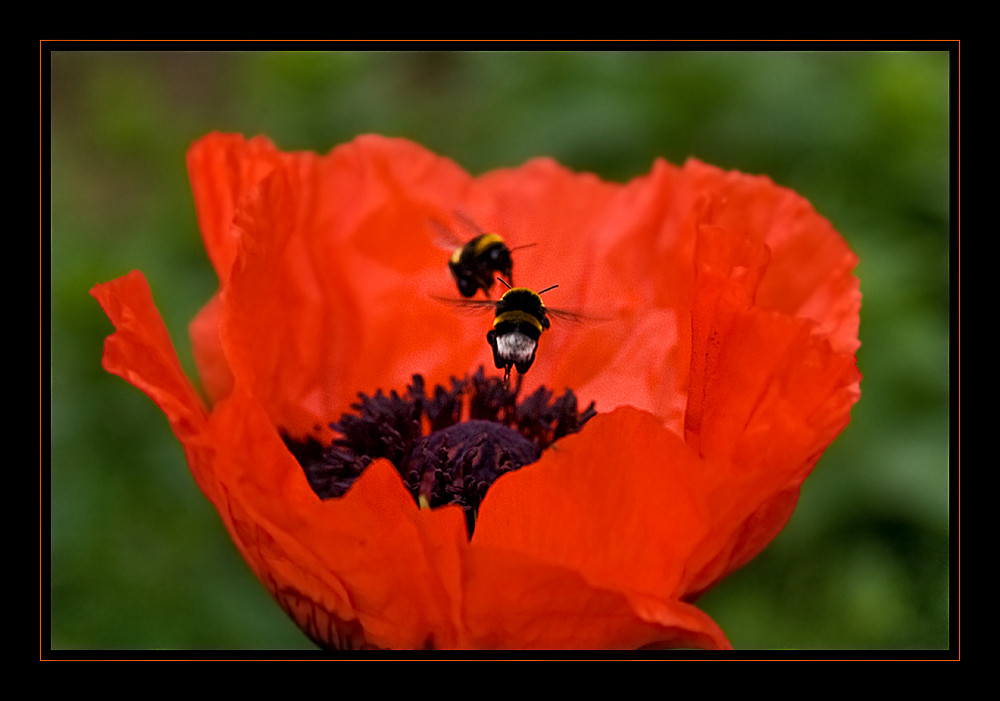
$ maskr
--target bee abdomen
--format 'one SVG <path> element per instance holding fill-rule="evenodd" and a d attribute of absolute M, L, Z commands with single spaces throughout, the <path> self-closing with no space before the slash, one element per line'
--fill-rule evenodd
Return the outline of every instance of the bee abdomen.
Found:
<path fill-rule="evenodd" d="M 502 332 L 495 329 L 487 333 L 487 339 L 493 349 L 494 363 L 497 368 L 508 368 L 512 366 L 516 367 L 519 373 L 524 373 L 529 369 L 533 362 L 537 348 L 537 338 L 516 329 Z"/>

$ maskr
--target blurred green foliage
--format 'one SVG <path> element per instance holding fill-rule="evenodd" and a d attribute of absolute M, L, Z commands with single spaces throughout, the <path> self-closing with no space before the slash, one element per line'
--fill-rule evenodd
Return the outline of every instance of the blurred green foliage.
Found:
<path fill-rule="evenodd" d="M 943 51 L 656 51 L 409 51 L 126 52 L 60 50 L 45 55 L 51 69 L 51 646 L 56 650 L 314 649 L 265 593 L 236 552 L 212 507 L 199 493 L 164 416 L 144 395 L 100 367 L 103 340 L 113 329 L 87 290 L 137 267 L 144 271 L 186 369 L 194 375 L 186 326 L 217 285 L 200 240 L 183 160 L 189 144 L 211 130 L 267 134 L 281 149 L 325 151 L 366 131 L 408 137 L 478 173 L 548 154 L 568 166 L 620 182 L 647 172 L 656 156 L 679 164 L 690 155 L 723 167 L 764 174 L 806 196 L 837 227 L 859 255 L 863 299 L 860 360 L 863 393 L 850 425 L 819 462 L 789 526 L 760 557 L 698 602 L 723 627 L 736 649 L 941 649 L 949 647 L 949 334 L 950 310 L 949 258 L 949 54 Z"/>

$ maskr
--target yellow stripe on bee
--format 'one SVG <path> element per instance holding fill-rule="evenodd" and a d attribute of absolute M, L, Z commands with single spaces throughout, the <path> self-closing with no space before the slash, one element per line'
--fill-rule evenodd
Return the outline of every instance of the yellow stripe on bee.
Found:
<path fill-rule="evenodd" d="M 503 240 L 498 234 L 484 234 L 477 238 L 474 247 L 474 255 L 478 256 L 487 248 L 497 243 L 503 244 Z"/>
<path fill-rule="evenodd" d="M 526 322 L 532 324 L 538 331 L 540 335 L 543 331 L 543 327 L 540 321 L 534 316 L 526 312 L 518 310 L 512 310 L 497 315 L 494 321 L 494 327 L 501 323 L 508 322 Z"/>

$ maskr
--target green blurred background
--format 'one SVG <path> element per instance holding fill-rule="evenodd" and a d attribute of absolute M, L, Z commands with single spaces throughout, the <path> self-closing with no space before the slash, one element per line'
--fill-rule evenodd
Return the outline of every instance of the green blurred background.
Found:
<path fill-rule="evenodd" d="M 647 172 L 657 156 L 678 164 L 691 155 L 718 166 L 766 175 L 806 196 L 860 255 L 862 396 L 849 426 L 818 463 L 789 526 L 760 557 L 699 601 L 739 649 L 911 650 L 948 648 L 950 631 L 949 319 L 950 55 L 941 44 L 910 51 L 645 52 L 289 51 L 153 52 L 53 51 L 42 45 L 42 79 L 51 74 L 51 610 L 41 629 L 54 650 L 210 650 L 315 649 L 271 600 L 236 552 L 212 507 L 196 488 L 163 413 L 139 391 L 101 368 L 102 342 L 113 328 L 87 290 L 135 268 L 144 271 L 186 369 L 194 376 L 186 325 L 217 287 L 200 240 L 183 159 L 190 143 L 211 130 L 267 134 L 281 149 L 325 151 L 365 131 L 407 137 L 477 173 L 548 154 L 570 167 L 621 182 Z"/>

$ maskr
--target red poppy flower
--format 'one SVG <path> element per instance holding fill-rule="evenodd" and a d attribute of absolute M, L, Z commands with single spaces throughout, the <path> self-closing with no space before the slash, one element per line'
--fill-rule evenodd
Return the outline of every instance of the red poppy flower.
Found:
<path fill-rule="evenodd" d="M 191 324 L 194 348 L 208 407 L 183 374 L 142 274 L 134 272 L 92 290 L 118 330 L 105 343 L 104 366 L 146 392 L 164 410 L 186 453 L 193 475 L 259 579 L 304 631 L 321 646 L 401 648 L 548 648 L 729 647 L 720 628 L 691 601 L 760 552 L 784 526 L 796 503 L 800 485 L 826 447 L 846 425 L 861 382 L 855 363 L 860 297 L 853 253 L 803 198 L 768 181 L 690 161 L 680 168 L 658 161 L 649 174 L 622 185 L 571 172 L 547 158 L 473 178 L 451 162 L 404 140 L 364 136 L 325 155 L 279 152 L 268 140 L 213 133 L 193 146 L 188 159 L 201 229 L 220 282 L 219 292 Z M 378 454 L 340 494 L 317 495 L 289 438 L 328 445 L 339 436 L 360 392 L 376 407 L 398 406 L 424 390 L 494 365 L 485 337 L 492 316 L 469 317 L 438 299 L 457 296 L 432 221 L 461 222 L 459 213 L 514 244 L 536 244 L 515 254 L 516 284 L 547 291 L 544 304 L 585 313 L 584 324 L 553 319 L 518 395 L 526 398 L 543 385 L 593 403 L 598 413 L 576 433 L 546 443 L 538 461 L 501 475 L 481 498 L 470 538 L 460 504 L 421 508 L 399 466 Z M 413 422 L 423 439 L 429 431 L 427 415 Z"/>

